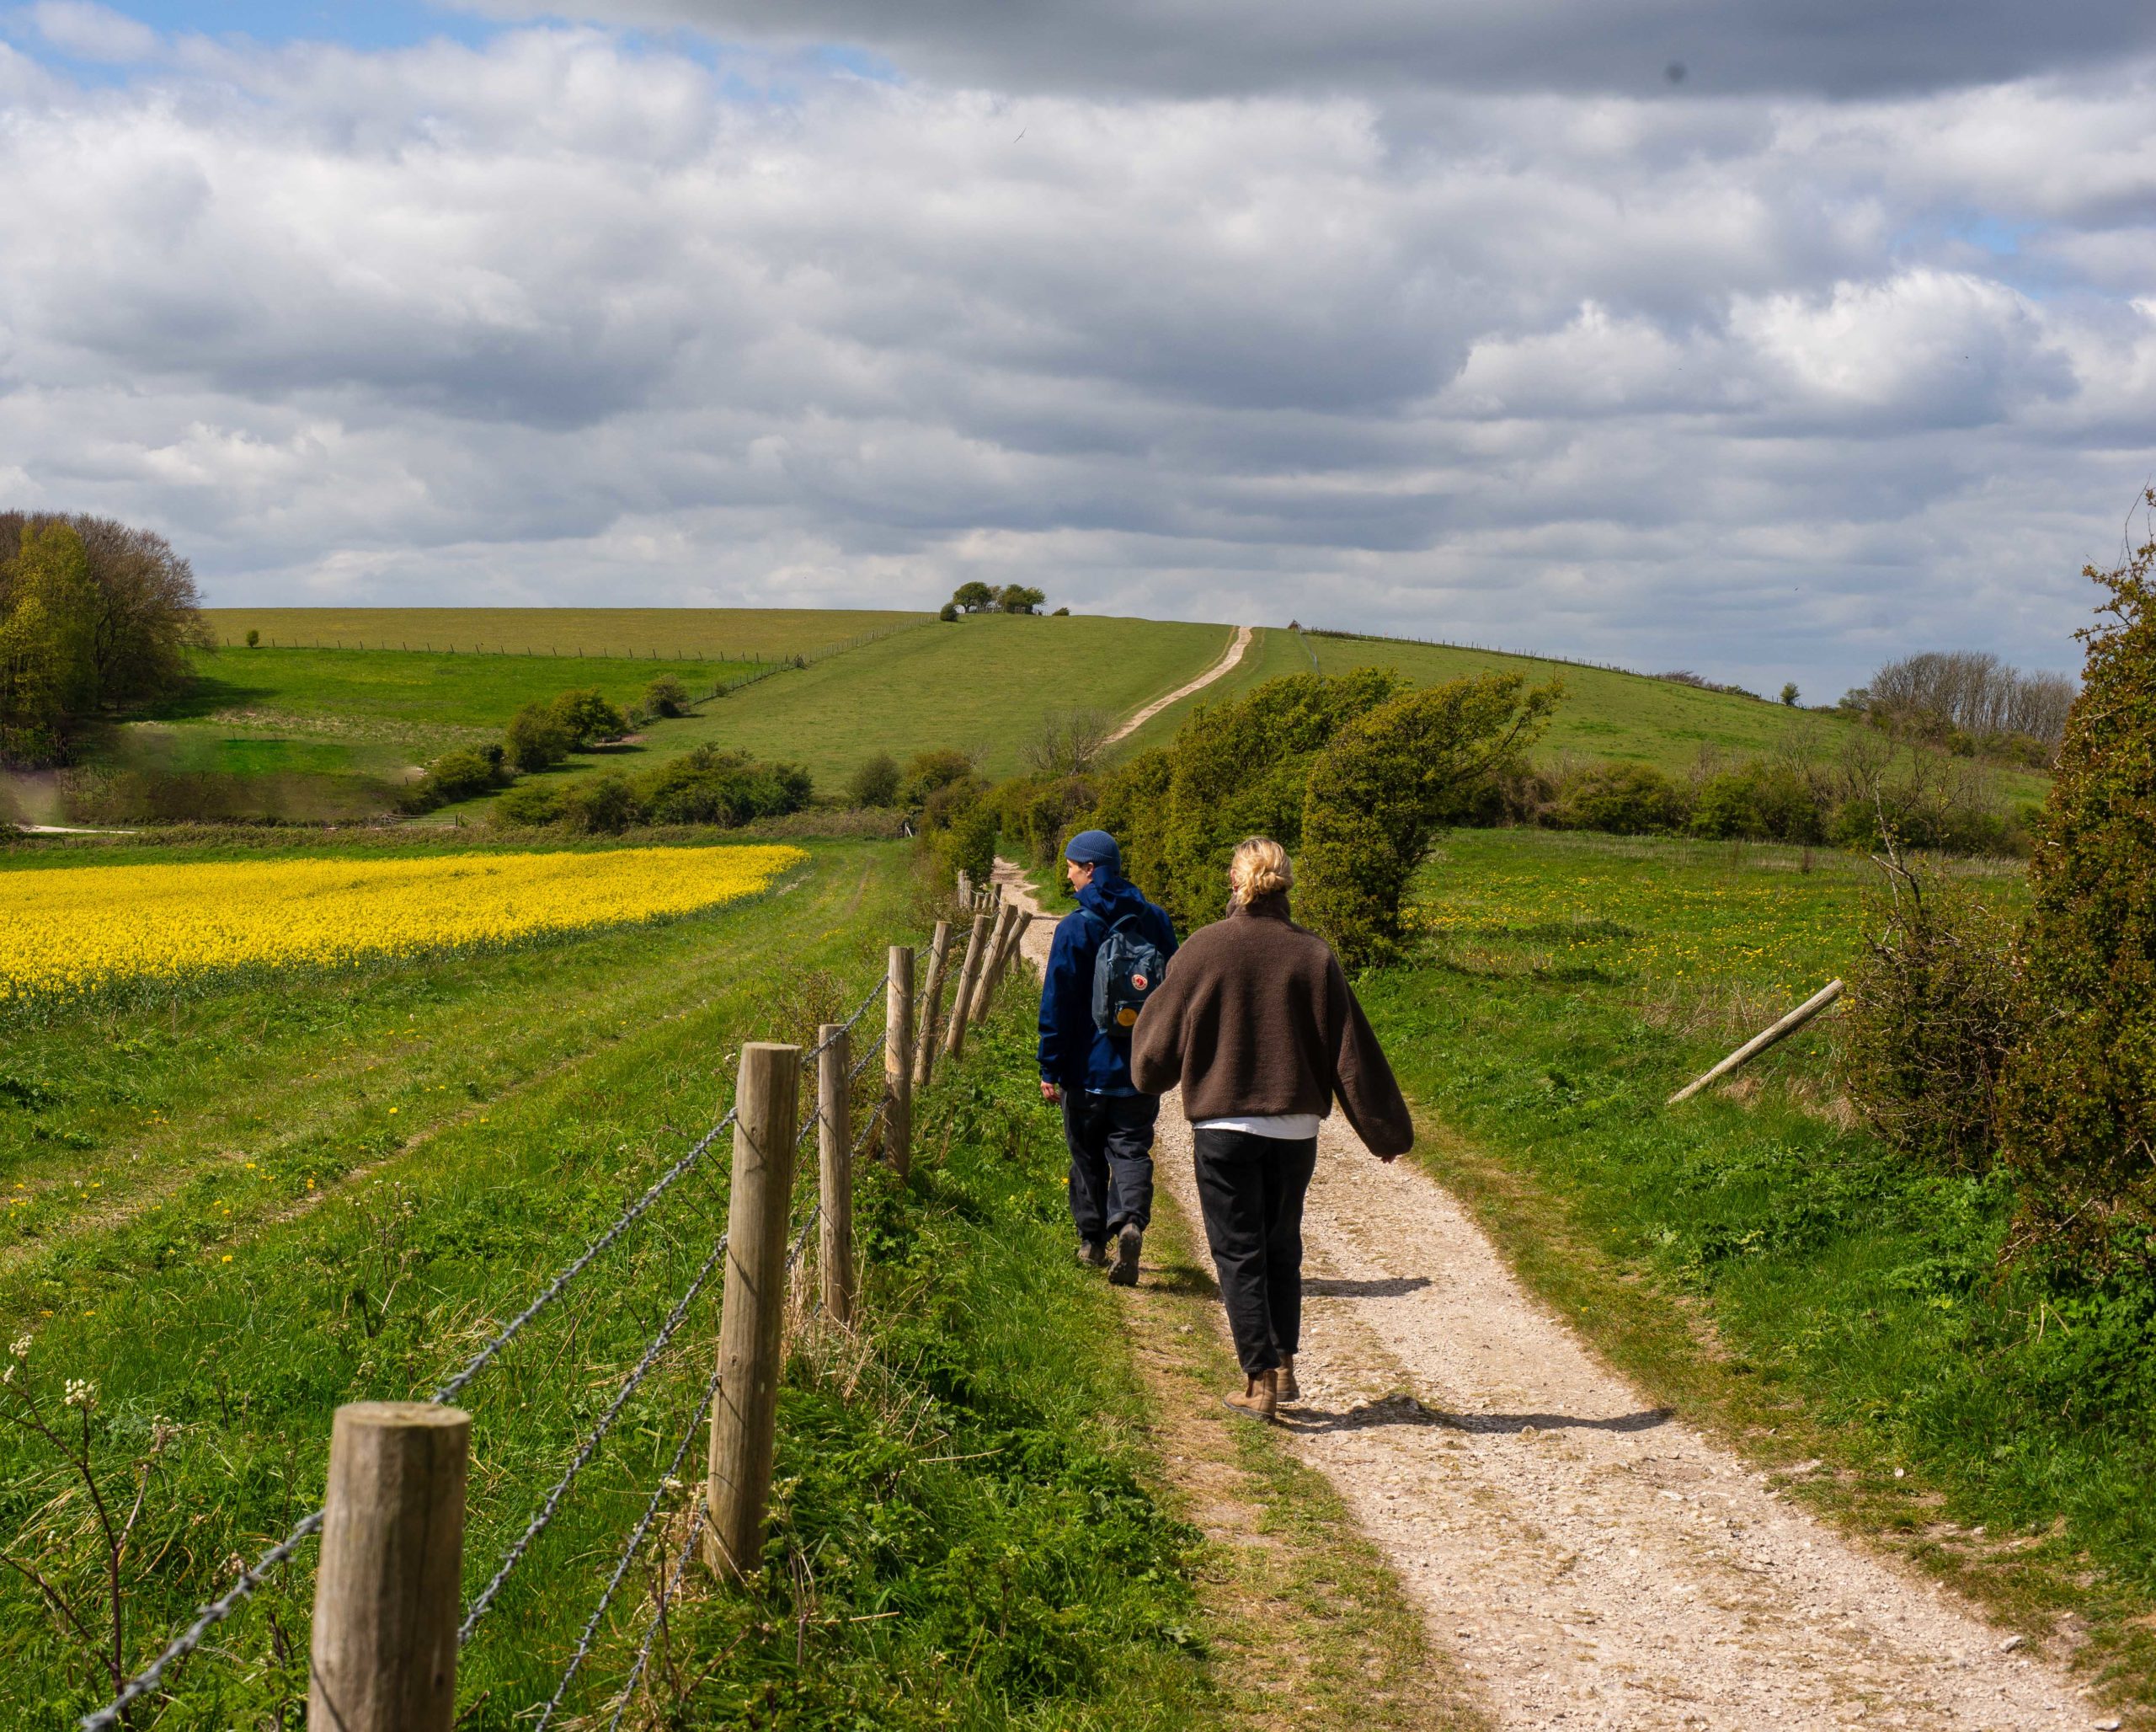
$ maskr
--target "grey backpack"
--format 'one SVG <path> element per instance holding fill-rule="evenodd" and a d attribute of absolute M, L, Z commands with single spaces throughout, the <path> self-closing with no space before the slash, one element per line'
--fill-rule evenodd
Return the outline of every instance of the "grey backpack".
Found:
<path fill-rule="evenodd" d="M 1160 949 L 1148 938 L 1126 928 L 1138 917 L 1131 913 L 1115 922 L 1097 952 L 1094 968 L 1092 1011 L 1097 1029 L 1128 1038 L 1146 1000 L 1157 987 L 1166 965 Z"/>

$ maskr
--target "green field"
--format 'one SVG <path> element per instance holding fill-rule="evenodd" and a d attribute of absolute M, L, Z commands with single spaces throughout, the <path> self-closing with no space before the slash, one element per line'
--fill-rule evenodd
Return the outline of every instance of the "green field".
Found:
<path fill-rule="evenodd" d="M 819 655 L 862 638 L 919 624 L 933 616 L 906 611 L 773 608 L 205 608 L 205 620 L 220 645 L 243 645 L 246 631 L 255 628 L 271 645 L 424 651 L 427 650 L 650 660 L 767 660 Z"/>
<path fill-rule="evenodd" d="M 1434 684 L 1485 671 L 1518 672 L 1535 684 L 1561 679 L 1567 696 L 1541 745 L 1540 756 L 1641 761 L 1678 773 L 1689 769 L 1704 750 L 1734 756 L 1771 751 L 1794 740 L 1831 740 L 1842 724 L 1837 719 L 1648 676 L 1498 652 L 1401 641 L 1310 635 L 1306 639 L 1322 671 L 1330 674 L 1370 666 L 1394 667 L 1419 683 Z"/>
<path fill-rule="evenodd" d="M 581 759 L 572 774 L 609 767 L 639 769 L 707 744 L 806 766 L 820 792 L 836 793 L 851 771 L 879 752 L 903 759 L 918 750 L 947 747 L 978 753 L 985 773 L 1001 778 L 1022 768 L 1023 749 L 1049 712 L 1081 704 L 1123 715 L 1203 672 L 1232 641 L 1232 629 L 1220 626 L 1097 617 L 985 615 L 889 638 L 798 670 L 789 670 L 703 707 L 696 716 L 652 724 L 639 748 L 603 760 Z"/>
<path fill-rule="evenodd" d="M 127 1572 L 127 1655 L 135 1664 L 319 1494 L 330 1412 L 339 1401 L 425 1393 L 723 1111 L 741 1040 L 802 1037 L 849 1006 L 921 916 L 905 851 L 830 844 L 764 900 L 691 918 L 504 950 L 147 994 L 12 1023 L 0 1077 L 0 1313 L 30 1344 L 3 1400 L 29 1385 L 56 1413 L 68 1379 L 95 1386 L 92 1452 L 117 1486 L 163 1431 Z M 675 1651 L 654 1706 L 674 1725 L 722 1727 L 785 1703 L 800 1724 L 1158 1727 L 1223 1724 L 1203 1660 L 1195 1553 L 1139 1447 L 1142 1402 L 1107 1291 L 1068 1259 L 1053 1131 L 1020 1064 L 1032 1007 L 1012 994 L 974 1062 L 925 1099 L 914 1185 L 864 1171 L 857 1204 L 870 1264 L 867 1351 L 802 1334 L 782 1395 L 779 1497 L 769 1569 L 747 1592 L 716 1594 L 701 1574 L 672 1617 Z M 476 1421 L 465 1587 L 480 1585 L 716 1238 L 726 1209 L 724 1144 L 465 1398 Z M 716 1292 L 708 1291 L 462 1659 L 465 1725 L 508 1728 L 547 1693 L 629 1523 L 660 1476 L 709 1366 Z M 304 1690 L 311 1550 L 185 1667 L 162 1727 L 280 1724 Z M 102 1579 L 62 1463 L 19 1426 L 0 1427 L 0 1529 L 8 1552 L 89 1605 Z M 27 1580 L 0 1580 L 0 1721 L 64 1724 L 107 1692 Z M 603 1710 L 640 1633 L 651 1584 L 638 1575 L 569 1707 Z M 83 843 L 12 850 L 13 873 L 67 871 L 108 851 Z M 129 863 L 202 853 L 131 848 Z"/>
<path fill-rule="evenodd" d="M 2093 1322 L 2052 1328 L 2030 1282 L 1998 1270 L 2014 1200 L 2007 1182 L 1928 1173 L 1852 1125 L 1832 1072 L 1832 1022 L 1819 1024 L 1757 1061 L 1738 1082 L 1671 1109 L 1668 1094 L 1852 963 L 1871 867 L 1845 854 L 1509 831 L 1455 833 L 1424 871 L 1417 893 L 1427 960 L 1369 979 L 1364 1000 L 1411 1093 L 1429 1112 L 1431 1170 L 1467 1200 L 1533 1285 L 1659 1398 L 1725 1426 L 1747 1450 L 1783 1463 L 1812 1456 L 1838 1465 L 1801 1492 L 1890 1537 L 2028 1628 L 2069 1614 L 2090 1621 L 2100 1665 L 2144 1698 L 2155 1685 L 2156 1439 L 2148 1425 L 2148 1379 Z M 1991 895 L 2010 910 L 2023 893 L 2017 868 L 1987 872 Z"/>

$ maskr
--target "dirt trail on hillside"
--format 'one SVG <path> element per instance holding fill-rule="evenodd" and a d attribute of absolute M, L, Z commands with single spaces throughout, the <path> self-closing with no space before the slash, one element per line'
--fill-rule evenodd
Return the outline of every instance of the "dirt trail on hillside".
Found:
<path fill-rule="evenodd" d="M 1253 628 L 1246 625 L 1237 628 L 1237 636 L 1221 659 L 1197 678 L 1141 708 L 1107 737 L 1104 745 L 1114 745 L 1129 735 L 1161 711 L 1219 680 L 1239 664 L 1253 638 Z"/>
<path fill-rule="evenodd" d="M 1840 1533 L 1777 1495 L 1761 1473 L 1666 1409 L 1657 1409 L 1525 1291 L 1454 1198 L 1411 1163 L 1379 1163 L 1336 1116 L 1326 1120 L 1306 1214 L 1305 1331 L 1298 1370 L 1304 1400 L 1283 1417 L 1302 1457 L 1327 1475 L 1422 1609 L 1434 1644 L 1456 1654 L 1497 1726 L 1598 1728 L 2056 1728 L 2116 1724 L 2062 1670 L 2004 1648 L 2009 1638 L 1957 1596 Z M 1163 1103 L 1156 1165 L 1163 1198 L 1197 1222 L 1188 1129 L 1172 1097 Z M 1041 917 L 1028 930 L 1026 954 L 1043 963 L 1054 923 Z"/>

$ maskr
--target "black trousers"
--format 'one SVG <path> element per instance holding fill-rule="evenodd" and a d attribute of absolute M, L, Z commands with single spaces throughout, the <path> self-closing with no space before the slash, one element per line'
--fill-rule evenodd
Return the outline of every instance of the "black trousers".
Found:
<path fill-rule="evenodd" d="M 1239 1360 L 1246 1376 L 1256 1377 L 1299 1350 L 1301 1305 L 1302 1214 L 1315 1163 L 1316 1139 L 1275 1139 L 1239 1131 L 1199 1129 L 1194 1132 L 1195 1170 L 1204 1225 Z"/>
<path fill-rule="evenodd" d="M 1081 1241 L 1102 1243 L 1129 1221 L 1143 1231 L 1150 1226 L 1154 1173 L 1151 1155 L 1159 1105 L 1158 1096 L 1113 1096 L 1066 1088 L 1063 1100 L 1064 1122 L 1070 1157 L 1069 1200 L 1074 1223 Z"/>

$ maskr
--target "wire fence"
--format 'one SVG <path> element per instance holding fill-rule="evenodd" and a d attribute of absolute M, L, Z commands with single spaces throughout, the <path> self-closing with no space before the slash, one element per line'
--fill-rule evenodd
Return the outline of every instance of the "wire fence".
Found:
<path fill-rule="evenodd" d="M 476 1593 L 463 1606 L 456 1635 L 459 1648 L 473 1637 L 515 1574 L 569 1502 L 578 1480 L 595 1459 L 638 1391 L 652 1376 L 727 1260 L 730 1234 L 722 1232 L 632 1366 Z M 519 1312 L 480 1345 L 426 1400 L 437 1407 L 458 1400 L 537 1321 L 579 1286 L 595 1264 L 699 1168 L 729 1130 L 745 1136 L 739 1097 L 725 1114 L 552 1275 Z M 120 1727 L 134 1704 L 165 1692 L 173 1668 L 202 1649 L 211 1634 L 324 1529 L 326 1508 L 318 1506 L 248 1565 L 104 1707 L 79 1721 L 87 1732 Z M 609 1608 L 659 1523 L 669 1496 L 684 1489 L 680 1473 L 699 1431 L 712 1419 L 723 1385 L 723 1370 L 714 1368 L 668 1462 L 632 1526 L 550 1695 L 533 1704 L 541 1732 L 552 1722 L 590 1662 Z M 676 1596 L 700 1526 L 712 1518 L 700 1497 L 670 1574 L 663 1580 L 609 1725 L 617 1725 L 647 1671 L 654 1644 L 664 1633 L 668 1602 Z M 805 1076 L 814 1078 L 814 1061 L 842 1034 L 850 1036 L 890 1000 L 893 974 L 887 969 L 835 1028 L 800 1054 Z M 887 1083 L 866 1113 L 850 1153 L 858 1157 L 892 1121 L 893 1087 Z M 822 1214 L 822 1199 L 813 1200 L 784 1259 L 789 1280 Z M 894 1043 L 873 1038 L 846 1074 L 844 1092 L 850 1099 L 872 1063 Z M 907 1052 L 889 1051 L 890 1072 L 902 1088 L 912 1071 L 913 1029 L 900 1029 Z M 792 1164 L 830 1104 L 815 1100 L 796 1131 L 788 1154 Z M 929 997 L 925 987 L 907 1003 L 917 1013 Z M 967 1007 L 953 1004 L 952 1016 L 966 1015 Z"/>

